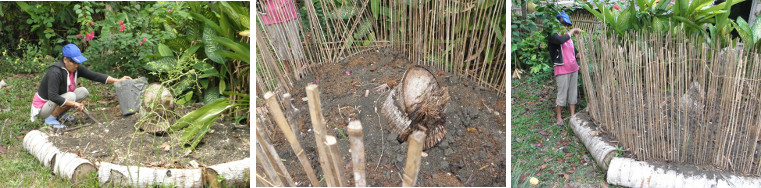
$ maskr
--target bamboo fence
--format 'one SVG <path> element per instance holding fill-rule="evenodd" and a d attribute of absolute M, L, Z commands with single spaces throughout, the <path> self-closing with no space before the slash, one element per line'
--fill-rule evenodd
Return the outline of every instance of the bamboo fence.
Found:
<path fill-rule="evenodd" d="M 464 1 L 446 0 L 437 1 L 425 0 L 409 1 L 393 0 L 324 1 L 306 0 L 298 5 L 289 0 L 284 0 L 285 4 L 289 4 L 297 8 L 296 24 L 275 24 L 265 25 L 262 21 L 264 15 L 272 16 L 278 10 L 267 10 L 269 1 L 261 0 L 257 18 L 257 61 L 257 92 L 273 91 L 279 96 L 293 90 L 293 82 L 314 71 L 325 64 L 337 63 L 348 57 L 372 50 L 389 47 L 406 52 L 411 63 L 430 66 L 441 71 L 450 72 L 458 77 L 470 79 L 480 86 L 493 89 L 503 97 L 506 91 L 506 31 L 498 29 L 506 19 L 506 1 L 484 1 L 468 0 Z M 299 40 L 281 46 L 276 39 L 282 38 L 285 32 L 273 32 L 272 27 L 279 27 L 289 32 L 298 31 Z M 284 54 L 276 52 L 282 46 L 288 46 L 288 53 Z M 303 12 L 298 10 L 303 3 Z"/>
<path fill-rule="evenodd" d="M 618 141 L 621 149 L 630 152 L 636 160 L 676 162 L 743 174 L 761 175 L 759 164 L 761 158 L 758 154 L 761 129 L 761 64 L 758 54 L 747 52 L 741 48 L 719 48 L 711 45 L 701 38 L 672 33 L 653 34 L 631 33 L 623 37 L 604 35 L 582 35 L 574 40 L 581 54 L 580 69 L 587 102 L 587 108 L 591 116 L 601 128 L 600 132 L 608 132 Z"/>

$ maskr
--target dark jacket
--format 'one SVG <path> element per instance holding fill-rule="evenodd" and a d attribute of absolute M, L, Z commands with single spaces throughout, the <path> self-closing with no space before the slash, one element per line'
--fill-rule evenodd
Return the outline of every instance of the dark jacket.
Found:
<path fill-rule="evenodd" d="M 553 64 L 557 65 L 558 64 L 563 64 L 563 60 L 562 56 L 561 45 L 571 39 L 572 38 L 568 35 L 559 35 L 556 33 L 554 33 L 547 37 L 548 44 L 548 48 L 550 55 Z M 574 48 L 575 54 L 573 55 L 578 55 L 578 50 L 576 50 L 575 45 L 574 43 Z"/>
<path fill-rule="evenodd" d="M 52 101 L 61 107 L 65 103 L 66 99 L 60 96 L 61 95 L 67 92 L 67 86 L 69 73 L 66 69 L 63 60 L 58 60 L 49 67 L 41 82 L 37 92 L 40 98 Z M 108 76 L 101 73 L 91 71 L 81 64 L 74 73 L 75 81 L 79 76 L 97 82 L 106 83 Z"/>

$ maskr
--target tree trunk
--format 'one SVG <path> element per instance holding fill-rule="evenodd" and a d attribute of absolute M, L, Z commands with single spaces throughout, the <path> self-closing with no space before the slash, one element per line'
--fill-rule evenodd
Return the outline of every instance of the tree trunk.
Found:
<path fill-rule="evenodd" d="M 102 162 L 99 164 L 100 168 L 98 171 L 99 181 L 102 184 L 108 184 L 120 186 L 148 187 L 156 185 L 166 185 L 170 184 L 177 187 L 203 187 L 202 174 L 202 169 L 161 169 L 131 166 L 126 166 L 118 165 L 106 162 Z"/>
<path fill-rule="evenodd" d="M 570 118 L 570 123 L 573 130 L 575 134 L 583 143 L 593 157 L 597 163 L 603 170 L 607 170 L 611 160 L 615 155 L 616 148 L 611 145 L 607 142 L 602 139 L 598 134 L 590 134 L 590 132 L 597 131 L 596 126 L 590 119 L 586 112 L 579 112 Z"/>
<path fill-rule="evenodd" d="M 50 142 L 48 140 L 48 136 L 47 134 L 37 130 L 32 130 L 24 138 L 23 145 L 25 149 L 43 163 L 45 167 L 53 169 L 53 173 L 58 176 L 72 181 L 72 183 L 76 185 L 84 181 L 88 175 L 97 171 L 96 167 L 88 160 L 80 158 L 75 154 L 64 152 L 61 151 Z"/>
<path fill-rule="evenodd" d="M 208 168 L 204 168 L 204 175 L 208 185 L 213 188 L 220 187 L 244 187 L 249 184 L 246 180 L 250 178 L 250 166 L 251 158 L 246 158 L 241 160 L 220 164 L 209 166 Z M 223 182 L 213 181 L 208 180 L 215 180 L 220 174 L 223 178 Z"/>
<path fill-rule="evenodd" d="M 694 167 L 659 163 L 650 163 L 642 161 L 635 161 L 634 159 L 617 157 L 611 160 L 610 167 L 607 172 L 607 183 L 630 187 L 761 187 L 761 179 L 757 177 L 748 177 L 716 171 L 708 172 L 698 170 Z"/>

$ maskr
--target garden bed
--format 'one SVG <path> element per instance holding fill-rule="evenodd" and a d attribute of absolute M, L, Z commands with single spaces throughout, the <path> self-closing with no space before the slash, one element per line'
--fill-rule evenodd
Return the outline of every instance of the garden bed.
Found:
<path fill-rule="evenodd" d="M 248 126 L 234 125 L 231 121 L 221 118 L 212 124 L 211 129 L 204 137 L 198 146 L 191 152 L 187 152 L 176 139 L 182 135 L 182 131 L 166 134 L 151 134 L 136 130 L 135 125 L 139 117 L 135 115 L 123 117 L 118 109 L 105 108 L 98 110 L 91 110 L 91 114 L 103 124 L 96 124 L 81 113 L 72 113 L 78 120 L 66 124 L 70 127 L 83 127 L 63 134 L 50 134 L 50 128 L 40 129 L 49 136 L 43 140 L 47 140 L 62 153 L 71 153 L 90 162 L 100 168 L 105 168 L 104 165 L 112 169 L 129 168 L 145 167 L 139 171 L 170 169 L 176 173 L 175 177 L 185 169 L 198 175 L 198 177 L 189 177 L 194 181 L 201 182 L 202 168 L 209 167 L 220 164 L 244 160 L 250 156 L 250 130 Z M 202 104 L 193 104 L 176 111 L 180 114 L 184 114 L 200 107 Z M 146 184 L 138 183 L 142 185 L 150 185 L 154 183 L 172 182 L 158 177 L 153 180 L 145 180 Z M 109 179 L 104 176 L 113 176 L 98 172 L 102 183 Z M 124 171 L 121 175 L 129 177 L 132 172 Z M 120 181 L 130 182 L 129 178 Z M 214 172 L 219 174 L 227 172 Z M 193 185 L 184 183 L 180 185 Z M 111 169 L 110 174 L 115 173 Z M 167 177 L 172 177 L 167 173 Z"/>
<path fill-rule="evenodd" d="M 396 86 L 405 72 L 414 64 L 406 59 L 406 54 L 386 48 L 349 57 L 337 63 L 321 65 L 317 71 L 294 83 L 293 103 L 300 112 L 295 118 L 300 130 L 295 131 L 312 164 L 315 168 L 319 178 L 323 174 L 318 161 L 314 135 L 306 101 L 301 99 L 306 97 L 305 88 L 308 83 L 319 84 L 320 97 L 328 135 L 332 135 L 339 139 L 338 144 L 345 167 L 343 176 L 349 181 L 348 186 L 353 186 L 349 147 L 346 130 L 349 121 L 359 119 L 363 125 L 365 148 L 367 163 L 367 186 L 401 186 L 408 144 L 396 142 L 397 135 L 384 126 L 390 122 L 383 117 L 381 107 L 388 94 L 388 90 L 377 92 L 373 89 L 384 84 Z M 416 186 L 491 186 L 502 187 L 506 186 L 506 164 L 505 99 L 495 91 L 481 87 L 476 83 L 453 75 L 444 71 L 428 68 L 436 77 L 441 85 L 449 88 L 450 101 L 446 106 L 447 134 L 439 144 L 424 151 Z M 274 127 L 274 133 L 270 136 L 274 146 L 289 172 L 298 186 L 309 186 L 309 182 L 304 171 L 282 133 Z"/>

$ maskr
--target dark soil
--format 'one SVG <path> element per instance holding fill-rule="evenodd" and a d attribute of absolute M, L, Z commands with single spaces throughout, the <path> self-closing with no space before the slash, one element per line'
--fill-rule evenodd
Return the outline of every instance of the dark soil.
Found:
<path fill-rule="evenodd" d="M 395 85 L 399 83 L 405 71 L 414 64 L 407 60 L 405 54 L 387 49 L 352 56 L 338 63 L 322 65 L 317 71 L 294 83 L 293 103 L 301 112 L 296 116 L 300 126 L 298 138 L 319 178 L 322 178 L 322 169 L 319 165 L 309 112 L 304 88 L 310 83 L 318 83 L 323 113 L 327 122 L 328 133 L 339 139 L 338 143 L 343 161 L 346 165 L 344 176 L 349 182 L 346 186 L 354 186 L 348 140 L 345 135 L 348 122 L 357 118 L 362 122 L 367 163 L 368 186 L 401 186 L 407 151 L 407 143 L 398 143 L 396 134 L 380 125 L 390 123 L 381 113 L 381 105 L 389 91 L 377 92 L 372 89 L 383 84 Z M 477 86 L 475 82 L 455 76 L 442 70 L 427 68 L 435 75 L 442 86 L 448 87 L 451 98 L 446 107 L 446 128 L 448 133 L 438 145 L 424 151 L 416 186 L 477 186 L 506 187 L 506 146 L 505 97 L 492 90 Z M 274 129 L 271 140 L 291 175 L 299 186 L 309 186 L 309 182 L 305 173 L 281 131 Z M 370 90 L 369 96 L 364 98 L 365 90 Z"/>
<path fill-rule="evenodd" d="M 90 113 L 103 124 L 99 125 L 95 124 L 82 113 L 78 112 L 73 114 L 76 118 L 75 122 L 68 123 L 67 126 L 72 127 L 82 126 L 93 124 L 93 125 L 59 135 L 51 135 L 49 140 L 63 151 L 74 153 L 93 162 L 100 161 L 124 165 L 133 165 L 146 167 L 169 168 L 192 168 L 190 161 L 194 161 L 201 165 L 213 165 L 243 159 L 250 156 L 250 131 L 248 125 L 243 128 L 238 128 L 230 121 L 220 118 L 211 126 L 211 131 L 207 133 L 193 152 L 186 154 L 176 139 L 182 135 L 181 131 L 169 134 L 151 134 L 136 130 L 135 123 L 139 120 L 137 115 L 122 117 L 118 106 L 100 109 L 93 109 Z M 201 106 L 201 104 L 193 104 L 184 109 L 178 110 L 179 114 L 184 114 Z"/>

